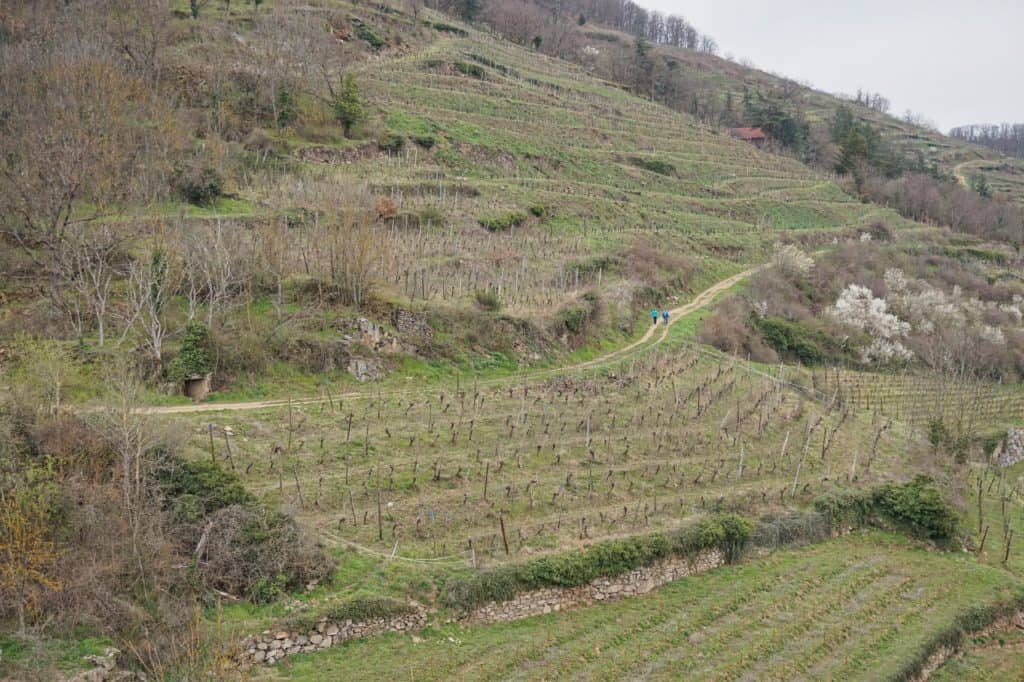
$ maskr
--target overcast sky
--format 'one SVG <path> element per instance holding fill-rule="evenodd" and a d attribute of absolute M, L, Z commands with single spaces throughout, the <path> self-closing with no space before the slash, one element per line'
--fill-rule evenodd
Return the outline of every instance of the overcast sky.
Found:
<path fill-rule="evenodd" d="M 936 123 L 943 132 L 956 125 L 978 123 L 1024 122 L 1024 0 L 774 0 L 769 2 L 746 0 L 637 0 L 642 6 L 680 15 L 717 41 L 722 53 L 752 60 L 757 67 L 809 83 L 824 91 L 854 93 L 859 88 L 883 94 L 891 100 L 893 113 L 900 115 L 908 108 Z"/>

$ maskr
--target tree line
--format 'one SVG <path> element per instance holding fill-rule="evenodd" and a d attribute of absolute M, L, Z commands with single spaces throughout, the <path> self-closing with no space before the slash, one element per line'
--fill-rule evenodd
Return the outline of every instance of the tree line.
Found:
<path fill-rule="evenodd" d="M 483 20 L 502 32 L 510 31 L 518 35 L 524 24 L 549 24 L 572 24 L 583 26 L 592 21 L 609 28 L 616 29 L 652 43 L 715 54 L 719 48 L 712 37 L 702 33 L 683 17 L 646 9 L 629 0 L 512 0 L 499 2 L 495 0 L 429 0 L 426 4 L 436 9 L 454 14 L 467 21 Z M 539 48 L 543 45 L 543 32 L 538 32 L 521 42 L 532 43 L 540 36 Z"/>
<path fill-rule="evenodd" d="M 982 145 L 1013 157 L 1024 158 L 1024 123 L 1005 123 L 1001 124 L 973 124 L 953 128 L 949 133 L 951 137 L 975 144 Z"/>

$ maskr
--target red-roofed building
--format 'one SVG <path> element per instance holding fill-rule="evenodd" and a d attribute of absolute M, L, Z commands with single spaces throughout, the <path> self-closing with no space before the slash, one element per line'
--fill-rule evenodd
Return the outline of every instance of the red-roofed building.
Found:
<path fill-rule="evenodd" d="M 768 142 L 768 137 L 764 131 L 758 127 L 741 127 L 729 129 L 729 134 L 733 137 L 750 143 L 759 148 L 763 147 Z"/>

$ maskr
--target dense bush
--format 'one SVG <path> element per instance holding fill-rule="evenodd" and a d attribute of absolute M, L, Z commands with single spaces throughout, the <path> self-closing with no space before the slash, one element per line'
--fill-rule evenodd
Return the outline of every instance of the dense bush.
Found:
<path fill-rule="evenodd" d="M 433 148 L 437 143 L 437 139 L 435 136 L 427 134 L 422 134 L 418 135 L 412 135 L 411 140 L 417 145 L 428 150 Z"/>
<path fill-rule="evenodd" d="M 909 483 L 901 485 L 893 483 L 887 483 L 872 491 L 872 500 L 879 512 L 889 517 L 894 523 L 907 529 L 914 535 L 923 539 L 946 542 L 954 539 L 959 526 L 957 514 L 946 502 L 929 477 L 919 475 Z"/>
<path fill-rule="evenodd" d="M 827 354 L 822 350 L 822 346 L 829 344 L 829 340 L 823 333 L 809 328 L 804 324 L 779 317 L 767 317 L 756 320 L 755 324 L 766 344 L 781 355 L 794 357 L 804 364 L 813 365 L 822 362 Z"/>
<path fill-rule="evenodd" d="M 474 78 L 482 80 L 485 78 L 486 74 L 485 70 L 479 65 L 461 61 L 456 61 L 453 66 L 456 70 L 464 75 Z"/>
<path fill-rule="evenodd" d="M 202 531 L 208 537 L 196 569 L 205 585 L 257 601 L 268 601 L 277 597 L 280 592 L 300 589 L 307 584 L 329 579 L 335 565 L 325 552 L 311 541 L 292 518 L 257 506 L 238 504 L 222 508 L 209 516 Z"/>
<path fill-rule="evenodd" d="M 298 109 L 295 97 L 289 89 L 284 86 L 279 86 L 275 94 L 275 98 L 276 122 L 279 127 L 287 127 L 296 121 L 298 117 Z"/>
<path fill-rule="evenodd" d="M 195 568 L 202 584 L 250 599 L 258 603 L 271 601 L 284 592 L 301 588 L 306 583 L 327 579 L 333 570 L 333 563 L 324 552 L 311 542 L 292 518 L 263 508 L 244 488 L 238 477 L 215 462 L 186 460 L 166 453 L 158 453 L 153 475 L 160 488 L 166 509 L 175 523 L 175 534 L 183 552 L 192 553 L 201 545 Z"/>
<path fill-rule="evenodd" d="M 165 453 L 158 453 L 154 475 L 161 488 L 166 503 L 179 523 L 194 523 L 203 517 L 225 507 L 233 505 L 255 505 L 255 500 L 245 489 L 238 477 L 215 462 L 207 460 L 188 460 Z"/>
<path fill-rule="evenodd" d="M 395 154 L 399 152 L 403 149 L 405 142 L 405 138 L 398 134 L 389 132 L 382 135 L 377 142 L 378 148 L 383 151 Z"/>
<path fill-rule="evenodd" d="M 510 212 L 506 213 L 483 217 L 478 219 L 478 223 L 490 232 L 504 232 L 521 225 L 527 220 L 527 216 L 520 212 Z"/>
<path fill-rule="evenodd" d="M 497 293 L 493 290 L 487 289 L 477 289 L 475 292 L 475 299 L 478 305 L 482 308 L 489 311 L 495 312 L 500 310 L 502 305 Z"/>
<path fill-rule="evenodd" d="M 202 165 L 196 165 L 187 167 L 178 167 L 173 176 L 173 186 L 187 202 L 194 205 L 203 206 L 211 204 L 214 200 L 223 195 L 224 185 L 224 180 L 220 173 L 213 167 Z"/>
<path fill-rule="evenodd" d="M 854 491 L 825 495 L 815 500 L 815 508 L 833 527 L 848 524 L 853 526 L 883 521 L 918 538 L 945 544 L 955 540 L 959 525 L 957 513 L 944 499 L 930 477 L 919 475 L 909 482 L 904 484 L 889 482 L 868 491 Z"/>
<path fill-rule="evenodd" d="M 180 382 L 195 376 L 203 376 L 213 370 L 210 330 L 204 325 L 197 322 L 191 322 L 186 326 L 179 353 L 169 364 L 167 370 L 168 380 Z"/>
<path fill-rule="evenodd" d="M 440 32 L 449 33 L 462 37 L 469 35 L 464 29 L 442 22 L 434 22 L 431 26 L 436 30 Z"/>
<path fill-rule="evenodd" d="M 331 103 L 332 111 L 336 120 L 341 124 L 346 137 L 350 136 L 353 128 L 364 120 L 366 116 L 362 100 L 354 74 L 348 73 L 342 79 L 340 91 Z"/>
<path fill-rule="evenodd" d="M 385 40 L 371 27 L 364 23 L 360 23 L 356 28 L 356 32 L 359 38 L 367 42 L 375 50 L 379 49 L 385 45 Z"/>
<path fill-rule="evenodd" d="M 564 330 L 572 334 L 578 334 L 582 332 L 585 326 L 588 316 L 588 310 L 582 306 L 570 306 L 561 310 L 558 315 L 559 326 L 563 327 Z"/>
<path fill-rule="evenodd" d="M 657 159 L 649 159 L 638 157 L 633 157 L 630 160 L 633 165 L 643 169 L 660 175 L 671 176 L 675 174 L 676 170 L 675 166 L 669 162 Z"/>

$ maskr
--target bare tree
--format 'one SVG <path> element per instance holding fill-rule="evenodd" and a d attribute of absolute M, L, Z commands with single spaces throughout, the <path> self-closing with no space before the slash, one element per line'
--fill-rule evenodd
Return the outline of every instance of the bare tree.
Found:
<path fill-rule="evenodd" d="M 108 224 L 95 227 L 75 224 L 69 227 L 60 243 L 56 256 L 58 270 L 61 276 L 55 286 L 63 290 L 55 299 L 62 302 L 81 338 L 84 329 L 83 308 L 88 309 L 95 323 L 98 335 L 98 345 L 102 347 L 106 339 L 106 327 L 116 270 L 115 260 L 122 244 L 121 238 Z"/>
<path fill-rule="evenodd" d="M 157 368 L 162 367 L 164 343 L 170 332 L 165 315 L 168 302 L 177 289 L 180 274 L 178 268 L 167 251 L 158 246 L 152 249 L 145 259 L 132 262 L 128 271 L 127 293 L 130 317 L 126 326 L 137 329 Z"/>
<path fill-rule="evenodd" d="M 117 363 L 109 369 L 105 378 L 108 391 L 105 409 L 94 418 L 95 425 L 109 443 L 119 459 L 119 472 L 122 510 L 129 530 L 129 537 L 133 560 L 139 568 L 141 575 L 145 573 L 146 558 L 143 551 L 145 545 L 141 536 L 147 520 L 147 513 L 151 508 L 147 483 L 146 456 L 159 441 L 155 430 L 148 417 L 137 409 L 140 403 L 141 379 L 127 363 Z"/>
<path fill-rule="evenodd" d="M 4 149 L 0 164 L 0 229 L 42 267 L 58 248 L 69 225 L 85 223 L 115 211 L 140 186 L 140 177 L 163 167 L 162 163 L 139 163 L 140 158 L 150 154 L 148 129 L 159 130 L 163 140 L 175 139 L 168 125 L 168 109 L 154 90 L 123 68 L 124 57 L 116 56 L 76 21 L 85 18 L 67 9 L 52 9 L 52 33 L 37 41 L 22 41 L 5 47 L 0 62 L 0 100 L 5 104 L 0 126 Z M 165 141 L 151 146 L 163 152 Z M 145 128 L 138 126 L 140 119 L 151 123 Z"/>
<path fill-rule="evenodd" d="M 189 303 L 188 319 L 192 321 L 196 317 L 200 303 L 206 303 L 206 325 L 212 329 L 218 316 L 234 297 L 235 292 L 247 278 L 244 264 L 248 261 L 244 253 L 245 246 L 237 236 L 237 226 L 217 220 L 212 230 L 206 228 L 199 230 L 185 225 L 183 278 L 185 283 L 184 289 Z"/>

